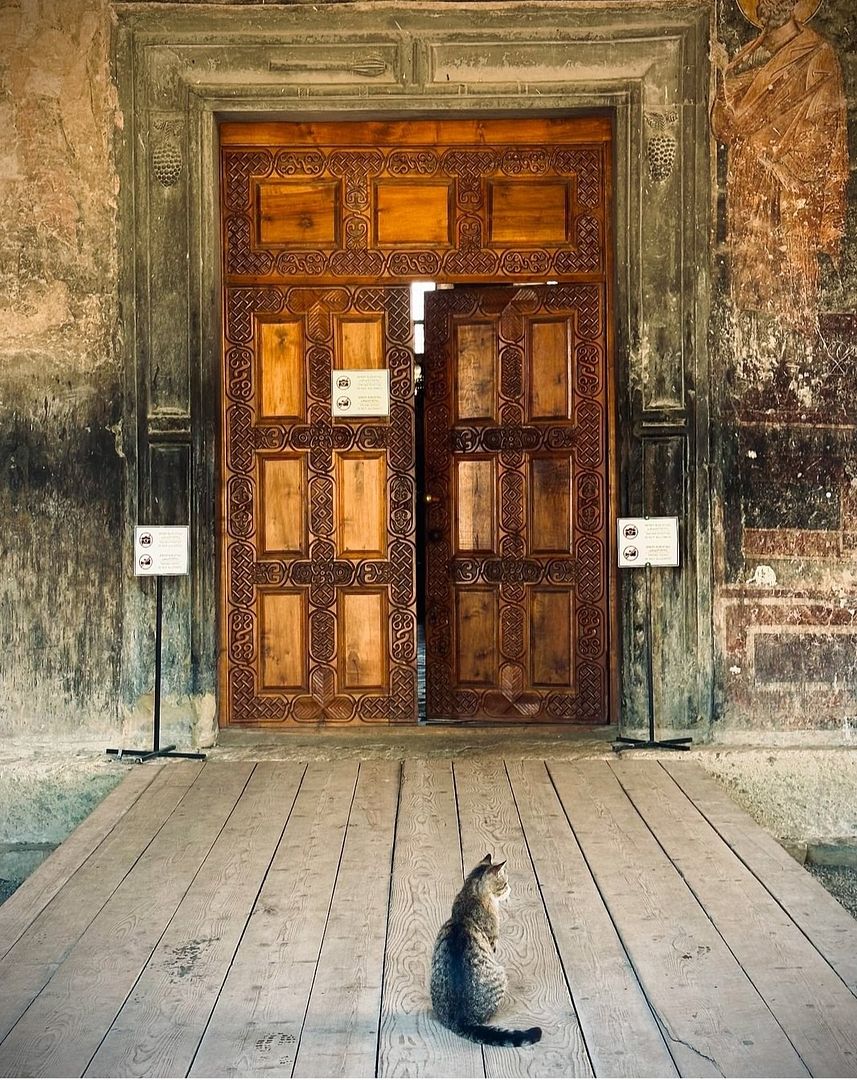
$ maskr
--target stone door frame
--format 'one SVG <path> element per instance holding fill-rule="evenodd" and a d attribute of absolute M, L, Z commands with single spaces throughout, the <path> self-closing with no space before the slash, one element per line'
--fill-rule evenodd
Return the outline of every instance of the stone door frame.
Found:
<path fill-rule="evenodd" d="M 615 296 L 620 480 L 609 501 L 625 514 L 681 514 L 685 567 L 659 575 L 656 587 L 657 614 L 670 631 L 654 647 L 656 704 L 661 727 L 687 731 L 710 718 L 712 693 L 711 558 L 709 467 L 708 266 L 712 188 L 708 128 L 710 7 L 704 2 L 642 5 L 557 0 L 501 6 L 444 4 L 412 10 L 402 3 L 205 7 L 115 2 L 114 62 L 124 126 L 119 134 L 122 350 L 126 375 L 123 449 L 128 463 L 124 567 L 129 567 L 133 523 L 192 522 L 192 576 L 176 584 L 165 607 L 164 690 L 173 715 L 191 726 L 214 716 L 217 679 L 217 481 L 221 322 L 217 124 L 224 119 L 334 120 L 414 116 L 555 116 L 595 110 L 611 114 L 614 124 Z M 620 684 L 613 693 L 626 726 L 646 723 L 643 589 L 640 580 L 626 575 L 620 583 Z M 151 662 L 140 646 L 152 621 L 152 599 L 128 574 L 123 599 L 121 706 L 131 716 L 151 686 Z"/>

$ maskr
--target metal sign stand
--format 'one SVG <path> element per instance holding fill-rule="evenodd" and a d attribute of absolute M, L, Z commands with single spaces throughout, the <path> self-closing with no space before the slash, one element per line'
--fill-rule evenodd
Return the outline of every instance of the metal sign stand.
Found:
<path fill-rule="evenodd" d="M 688 737 L 657 740 L 655 734 L 652 643 L 653 645 L 653 627 L 651 597 L 651 563 L 647 562 L 645 568 L 647 618 L 646 623 L 648 734 L 648 739 L 638 739 L 618 735 L 612 748 L 617 754 L 630 749 L 654 749 L 687 750 L 693 739 Z"/>
<path fill-rule="evenodd" d="M 652 610 L 652 565 L 678 567 L 680 563 L 678 517 L 640 518 L 618 518 L 617 524 L 618 558 L 620 567 L 632 568 L 645 567 L 648 738 L 640 739 L 618 735 L 611 749 L 618 754 L 629 749 L 652 749 L 687 750 L 693 740 L 689 737 L 655 739 L 653 647 L 654 633 Z"/>
<path fill-rule="evenodd" d="M 158 565 L 153 557 L 156 548 L 151 548 L 153 554 L 146 553 L 137 560 L 142 570 L 135 567 L 135 573 L 155 576 L 156 584 L 155 660 L 154 702 L 153 707 L 153 741 L 151 749 L 135 749 L 109 748 L 104 752 L 121 760 L 126 757 L 134 758 L 138 764 L 156 758 L 166 757 L 205 760 L 206 754 L 191 752 L 177 752 L 174 744 L 160 749 L 160 725 L 163 601 L 162 586 L 163 578 L 161 573 L 152 574 L 151 569 Z M 186 573 L 187 569 L 182 569 L 182 553 L 179 552 L 179 569 L 173 568 L 169 560 L 177 555 L 171 550 L 160 555 L 168 574 Z M 158 537 L 154 528 L 149 528 L 142 542 L 148 545 L 157 544 Z"/>

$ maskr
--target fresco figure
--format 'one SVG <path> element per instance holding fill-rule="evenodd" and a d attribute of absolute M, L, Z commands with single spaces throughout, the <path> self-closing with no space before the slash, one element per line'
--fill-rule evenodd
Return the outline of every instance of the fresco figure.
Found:
<path fill-rule="evenodd" d="M 846 206 L 845 188 L 848 172 L 845 95 L 840 65 L 831 44 L 805 24 L 821 0 L 737 0 L 744 14 L 762 31 L 729 62 L 722 47 L 711 119 L 714 135 L 728 146 L 727 189 L 728 241 L 731 253 L 733 299 L 738 309 L 776 315 L 801 333 L 814 334 L 818 309 L 819 254 L 825 254 L 840 265 Z"/>

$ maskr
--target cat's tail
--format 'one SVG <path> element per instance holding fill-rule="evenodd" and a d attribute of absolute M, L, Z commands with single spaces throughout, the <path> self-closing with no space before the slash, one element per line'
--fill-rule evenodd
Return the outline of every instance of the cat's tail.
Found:
<path fill-rule="evenodd" d="M 537 1026 L 526 1029 L 506 1029 L 484 1025 L 461 1025 L 456 1028 L 457 1033 L 475 1042 L 493 1046 L 511 1046 L 515 1047 L 534 1044 L 542 1038 L 542 1029 Z"/>

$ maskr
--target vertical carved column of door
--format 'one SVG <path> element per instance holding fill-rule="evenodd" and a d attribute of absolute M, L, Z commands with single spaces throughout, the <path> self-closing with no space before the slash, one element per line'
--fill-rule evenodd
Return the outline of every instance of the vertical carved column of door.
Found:
<path fill-rule="evenodd" d="M 228 723 L 279 723 L 414 720 L 416 716 L 416 672 L 413 359 L 410 344 L 409 297 L 407 288 L 286 288 L 261 286 L 226 289 L 223 576 Z M 386 368 L 390 369 L 390 416 L 333 418 L 331 403 L 331 369 Z"/>
<path fill-rule="evenodd" d="M 607 360 L 604 286 L 592 283 L 517 289 L 468 289 L 439 292 L 427 298 L 426 454 L 427 522 L 427 709 L 431 718 L 600 723 L 608 722 L 608 549 Z"/>

